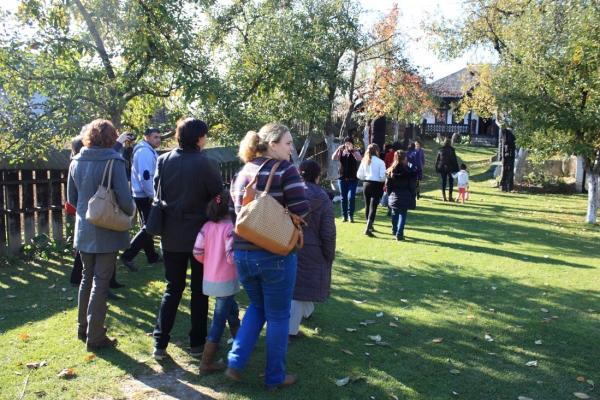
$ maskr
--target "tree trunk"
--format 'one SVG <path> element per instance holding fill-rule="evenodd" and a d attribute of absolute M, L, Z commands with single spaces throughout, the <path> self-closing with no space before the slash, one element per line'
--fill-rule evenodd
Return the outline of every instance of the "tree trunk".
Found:
<path fill-rule="evenodd" d="M 516 182 L 520 184 L 523 182 L 523 178 L 525 169 L 526 160 L 529 154 L 529 150 L 524 148 L 520 148 L 517 153 L 515 164 L 514 178 Z"/>
<path fill-rule="evenodd" d="M 349 126 L 353 110 L 354 110 L 354 93 L 355 81 L 358 65 L 358 52 L 356 51 L 354 52 L 352 73 L 351 75 L 349 93 L 348 98 L 349 102 L 348 109 L 342 124 L 340 131 L 339 136 L 343 138 L 346 134 L 347 127 Z"/>
<path fill-rule="evenodd" d="M 586 173 L 588 180 L 588 206 L 586 218 L 587 223 L 595 224 L 597 221 L 598 210 L 600 206 L 600 201 L 598 191 L 600 184 L 600 150 L 598 150 L 592 165 L 592 160 L 586 157 L 582 157 L 583 167 Z"/>
<path fill-rule="evenodd" d="M 600 175 L 594 174 L 592 169 L 588 169 L 590 170 L 586 171 L 588 179 L 588 206 L 586 218 L 586 222 L 594 225 L 597 221 L 598 207 L 598 188 L 599 184 L 598 181 Z"/>

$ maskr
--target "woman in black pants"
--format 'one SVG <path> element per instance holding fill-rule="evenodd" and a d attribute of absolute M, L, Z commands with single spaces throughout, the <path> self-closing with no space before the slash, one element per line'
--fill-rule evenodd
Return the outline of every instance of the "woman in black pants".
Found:
<path fill-rule="evenodd" d="M 379 204 L 383 191 L 384 182 L 386 178 L 385 174 L 386 170 L 384 161 L 378 157 L 380 150 L 378 144 L 370 144 L 365 153 L 365 157 L 361 163 L 357 175 L 358 178 L 364 181 L 363 186 L 363 193 L 365 201 L 365 216 L 367 220 L 366 228 L 364 234 L 372 237 L 373 223 L 376 215 L 377 205 Z"/>
<path fill-rule="evenodd" d="M 452 202 L 453 200 L 452 196 L 453 188 L 453 179 L 451 174 L 459 171 L 458 163 L 454 148 L 451 145 L 451 139 L 446 139 L 443 146 L 438 151 L 436 162 L 436 172 L 441 174 L 442 182 L 442 194 L 444 202 L 448 201 Z M 449 181 L 449 198 L 446 197 L 445 190 L 447 181 Z"/>

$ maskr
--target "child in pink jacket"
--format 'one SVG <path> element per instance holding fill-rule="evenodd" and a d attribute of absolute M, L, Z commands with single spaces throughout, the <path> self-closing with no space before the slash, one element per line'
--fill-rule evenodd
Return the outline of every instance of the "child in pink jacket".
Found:
<path fill-rule="evenodd" d="M 232 247 L 234 226 L 228 213 L 228 207 L 230 200 L 230 192 L 226 190 L 208 203 L 206 213 L 208 220 L 198 234 L 193 250 L 193 254 L 196 259 L 204 264 L 203 291 L 205 295 L 216 297 L 214 312 L 212 323 L 204 349 L 200 369 L 200 374 L 205 375 L 223 369 L 226 365 L 222 362 L 213 362 L 227 321 L 233 338 L 240 327 L 239 308 L 234 296 L 240 289 L 237 272 L 233 259 L 233 252 Z"/>

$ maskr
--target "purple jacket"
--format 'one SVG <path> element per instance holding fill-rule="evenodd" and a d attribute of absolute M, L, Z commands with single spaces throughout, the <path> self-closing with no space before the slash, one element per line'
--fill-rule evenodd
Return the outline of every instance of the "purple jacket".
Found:
<path fill-rule="evenodd" d="M 298 265 L 296 281 L 293 299 L 303 301 L 323 302 L 329 298 L 331 281 L 332 265 L 335 256 L 336 232 L 333 204 L 324 190 L 317 184 L 306 182 L 305 187 L 311 210 L 308 226 L 303 228 L 304 236 L 304 246 L 298 253 Z"/>

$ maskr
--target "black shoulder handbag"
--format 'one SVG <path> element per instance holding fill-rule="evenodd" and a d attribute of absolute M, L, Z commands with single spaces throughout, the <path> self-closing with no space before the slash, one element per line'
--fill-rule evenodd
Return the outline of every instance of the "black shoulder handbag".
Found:
<path fill-rule="evenodd" d="M 162 196 L 162 173 L 158 183 L 158 191 L 157 195 L 154 199 L 150 212 L 144 226 L 144 230 L 150 235 L 155 236 L 161 236 L 164 226 L 164 210 L 166 205 L 163 201 Z M 171 153 L 167 156 L 163 165 L 163 174 L 167 161 L 171 154 Z"/>

